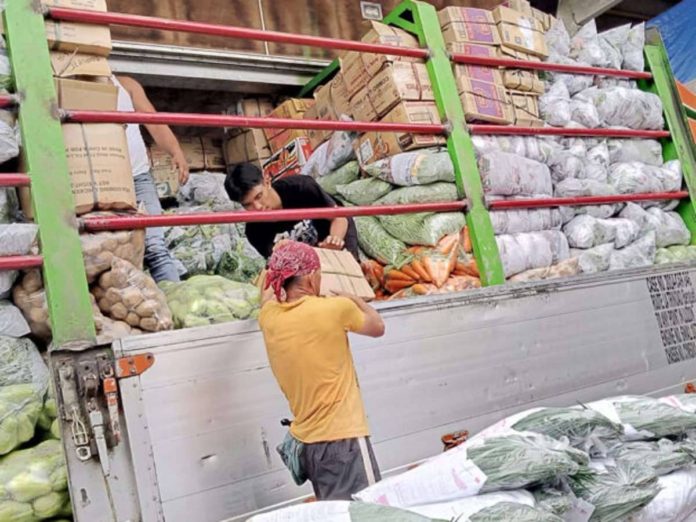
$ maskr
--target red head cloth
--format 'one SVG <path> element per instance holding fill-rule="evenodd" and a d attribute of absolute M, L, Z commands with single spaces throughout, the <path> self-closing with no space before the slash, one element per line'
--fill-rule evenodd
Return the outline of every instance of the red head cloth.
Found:
<path fill-rule="evenodd" d="M 277 298 L 280 302 L 284 283 L 288 279 L 295 276 L 303 276 L 308 275 L 320 269 L 320 263 L 319 256 L 313 248 L 303 243 L 291 241 L 287 242 L 276 248 L 269 261 L 268 267 L 268 271 L 265 284 L 265 289 L 272 287 Z"/>

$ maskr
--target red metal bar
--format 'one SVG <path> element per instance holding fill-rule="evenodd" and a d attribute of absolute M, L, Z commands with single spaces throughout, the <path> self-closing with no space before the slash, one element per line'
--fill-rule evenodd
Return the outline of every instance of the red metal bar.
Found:
<path fill-rule="evenodd" d="M 636 79 L 648 79 L 652 78 L 652 74 L 648 72 L 622 70 L 556 63 L 531 61 L 492 57 L 475 56 L 463 53 L 452 53 L 451 58 L 454 62 L 462 64 L 509 68 L 535 70 L 594 75 Z"/>
<path fill-rule="evenodd" d="M 24 256 L 8 256 L 0 257 L 0 270 L 15 270 L 40 267 L 43 263 L 43 258 L 39 255 L 26 255 Z"/>
<path fill-rule="evenodd" d="M 690 197 L 688 191 L 679 191 L 677 192 L 645 193 L 641 194 L 628 194 L 597 196 L 567 197 L 536 199 L 498 200 L 489 202 L 488 206 L 490 210 L 509 210 L 529 208 L 539 208 L 561 206 L 571 206 L 594 205 L 610 204 L 641 201 L 653 201 L 683 199 Z"/>
<path fill-rule="evenodd" d="M 183 226 L 251 222 L 297 221 L 305 219 L 331 219 L 342 217 L 406 214 L 417 212 L 444 212 L 465 211 L 467 202 L 461 201 L 411 204 L 318 208 L 281 210 L 269 211 L 244 211 L 216 212 L 146 216 L 92 217 L 84 218 L 81 223 L 84 230 L 90 232 L 117 230 L 128 230 L 140 228 L 167 226 Z"/>
<path fill-rule="evenodd" d="M 426 59 L 430 53 L 426 49 L 401 47 L 348 40 L 287 33 L 213 24 L 127 14 L 98 12 L 57 7 L 48 8 L 48 15 L 55 20 L 106 25 L 119 25 L 151 29 L 194 33 L 233 38 L 290 44 L 303 45 L 322 48 L 394 55 Z"/>
<path fill-rule="evenodd" d="M 264 117 L 251 117 L 226 115 L 183 113 L 158 113 L 72 110 L 63 112 L 63 119 L 67 122 L 90 123 L 113 123 L 124 124 L 129 123 L 146 124 L 186 125 L 206 127 L 276 128 L 281 129 L 310 129 L 334 131 L 338 130 L 362 132 L 374 131 L 397 132 L 405 132 L 423 134 L 443 134 L 446 130 L 446 126 L 442 124 L 427 124 L 337 121 L 274 118 Z"/>
<path fill-rule="evenodd" d="M 10 94 L 4 94 L 0 95 L 0 108 L 5 108 L 13 106 L 17 104 L 18 103 L 18 99 L 16 95 Z"/>
<path fill-rule="evenodd" d="M 9 187 L 30 186 L 30 178 L 27 174 L 13 173 L 0 173 L 0 187 Z"/>
<path fill-rule="evenodd" d="M 467 127 L 471 134 L 486 135 L 515 135 L 538 136 L 570 136 L 593 137 L 624 138 L 662 138 L 669 137 L 670 132 L 662 130 L 639 130 L 620 128 L 599 128 L 595 129 L 581 128 L 539 127 L 526 127 L 499 125 L 483 124 L 472 124 Z"/>

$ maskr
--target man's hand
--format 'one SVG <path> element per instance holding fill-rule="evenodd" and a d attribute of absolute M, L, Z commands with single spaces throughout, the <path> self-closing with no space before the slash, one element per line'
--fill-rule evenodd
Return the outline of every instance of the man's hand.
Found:
<path fill-rule="evenodd" d="M 179 174 L 179 182 L 182 186 L 186 184 L 189 178 L 189 166 L 182 151 L 173 155 L 172 160 Z"/>
<path fill-rule="evenodd" d="M 320 243 L 318 245 L 319 248 L 335 250 L 342 250 L 345 245 L 345 241 L 339 237 L 331 235 L 329 235 Z"/>

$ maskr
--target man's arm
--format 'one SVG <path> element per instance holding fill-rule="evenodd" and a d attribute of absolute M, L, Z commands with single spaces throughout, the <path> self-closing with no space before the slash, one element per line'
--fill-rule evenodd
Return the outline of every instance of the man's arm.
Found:
<path fill-rule="evenodd" d="M 340 217 L 331 220 L 329 235 L 321 242 L 317 246 L 320 248 L 325 248 L 338 250 L 342 250 L 345 245 L 345 239 L 349 226 L 348 218 Z M 304 180 L 305 188 L 310 195 L 312 206 L 321 208 L 324 207 L 334 207 L 338 206 L 333 198 L 321 188 L 321 186 L 312 178 L 308 176 L 303 176 Z"/>
<path fill-rule="evenodd" d="M 157 145 L 170 155 L 179 173 L 179 180 L 182 185 L 187 182 L 189 175 L 189 167 L 179 143 L 175 135 L 167 125 L 152 125 L 144 125 Z M 117 79 L 130 95 L 136 111 L 153 113 L 157 112 L 155 108 L 148 98 L 142 86 L 135 80 L 131 78 L 118 76 Z"/>
<path fill-rule="evenodd" d="M 362 299 L 353 295 L 341 292 L 334 292 L 335 295 L 350 299 L 360 310 L 364 315 L 364 320 L 361 328 L 355 329 L 353 333 L 375 338 L 382 337 L 385 332 L 385 327 L 384 322 L 379 313 Z"/>

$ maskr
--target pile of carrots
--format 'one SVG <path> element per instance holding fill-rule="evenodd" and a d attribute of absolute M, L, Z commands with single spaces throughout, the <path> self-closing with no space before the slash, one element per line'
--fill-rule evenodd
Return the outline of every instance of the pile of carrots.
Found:
<path fill-rule="evenodd" d="M 435 248 L 421 247 L 411 247 L 405 252 L 403 261 L 396 266 L 385 267 L 375 260 L 366 261 L 362 263 L 363 272 L 375 291 L 378 300 L 393 299 L 415 295 L 425 295 L 463 290 L 480 287 L 479 272 L 471 252 L 471 242 L 468 232 L 465 227 L 461 233 L 445 236 Z"/>

